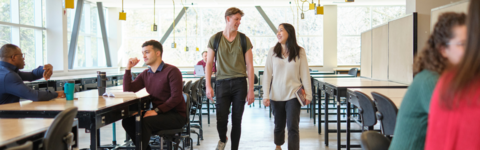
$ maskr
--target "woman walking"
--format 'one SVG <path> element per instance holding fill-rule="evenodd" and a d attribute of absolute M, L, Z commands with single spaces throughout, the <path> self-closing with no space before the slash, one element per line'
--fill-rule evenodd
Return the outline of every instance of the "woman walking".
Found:
<path fill-rule="evenodd" d="M 296 36 L 294 27 L 290 24 L 286 23 L 279 24 L 277 36 L 278 42 L 274 47 L 269 50 L 265 66 L 263 84 L 263 89 L 264 93 L 263 98 L 263 102 L 265 106 L 271 105 L 273 111 L 275 127 L 274 132 L 274 142 L 276 145 L 276 150 L 281 150 L 281 145 L 285 144 L 285 126 L 287 126 L 288 132 L 288 150 L 300 150 L 299 142 L 299 129 L 300 111 L 301 105 L 297 98 L 296 93 L 302 85 L 305 92 L 306 105 L 308 105 L 312 99 L 311 82 L 307 59 L 305 50 L 297 44 Z"/>

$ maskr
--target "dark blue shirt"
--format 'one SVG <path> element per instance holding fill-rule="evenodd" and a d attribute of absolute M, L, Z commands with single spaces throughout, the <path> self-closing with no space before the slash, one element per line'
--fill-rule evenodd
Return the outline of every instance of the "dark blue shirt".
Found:
<path fill-rule="evenodd" d="M 18 102 L 20 98 L 22 98 L 34 101 L 45 101 L 50 100 L 57 97 L 59 95 L 55 92 L 34 90 L 28 87 L 24 83 L 24 81 L 32 81 L 37 80 L 42 78 L 44 73 L 43 66 L 38 67 L 30 72 L 21 72 L 18 68 L 11 64 L 6 62 L 0 61 L 0 104 L 4 104 Z"/>
<path fill-rule="evenodd" d="M 157 69 L 156 72 L 158 72 L 162 71 L 162 70 L 165 65 L 165 64 L 162 60 L 162 62 Z M 150 73 L 154 73 L 151 68 L 152 67 L 149 67 L 148 72 Z"/>

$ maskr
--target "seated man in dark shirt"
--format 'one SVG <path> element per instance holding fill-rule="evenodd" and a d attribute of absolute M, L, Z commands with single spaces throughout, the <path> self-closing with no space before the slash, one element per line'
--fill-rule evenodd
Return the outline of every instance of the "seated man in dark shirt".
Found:
<path fill-rule="evenodd" d="M 162 61 L 163 47 L 158 41 L 152 40 L 145 42 L 142 46 L 143 59 L 150 68 L 145 70 L 137 76 L 133 82 L 131 80 L 131 68 L 138 64 L 139 59 L 135 58 L 130 58 L 126 68 L 123 83 L 124 91 L 129 91 L 136 92 L 144 88 L 145 88 L 152 98 L 152 102 L 153 106 L 152 110 L 147 111 L 142 113 L 143 118 L 142 125 L 142 150 L 151 149 L 148 143 L 153 132 L 156 132 L 161 130 L 178 129 L 184 126 L 187 120 L 186 105 L 182 91 L 183 85 L 182 80 L 182 75 L 179 69 L 173 65 L 167 64 Z M 122 124 L 127 133 L 135 143 L 136 139 L 135 134 L 135 116 L 122 120 Z"/>
<path fill-rule="evenodd" d="M 53 69 L 52 65 L 48 64 L 44 66 L 40 66 L 30 72 L 23 72 L 18 69 L 23 69 L 25 65 L 25 55 L 18 46 L 11 44 L 4 44 L 0 49 L 0 104 L 4 104 L 18 102 L 20 98 L 22 98 L 34 101 L 45 101 L 53 99 L 59 97 L 65 97 L 64 91 L 59 91 L 55 92 L 34 90 L 28 87 L 24 83 L 24 81 L 32 81 L 37 80 L 42 78 L 48 79 L 51 77 Z"/>
<path fill-rule="evenodd" d="M 203 51 L 202 54 L 202 60 L 201 60 L 196 64 L 198 65 L 202 65 L 205 72 L 205 68 L 207 63 L 206 64 L 207 60 L 207 51 Z M 216 72 L 216 69 L 214 64 L 213 67 L 212 72 Z M 196 74 L 196 73 L 194 70 L 194 74 Z"/>

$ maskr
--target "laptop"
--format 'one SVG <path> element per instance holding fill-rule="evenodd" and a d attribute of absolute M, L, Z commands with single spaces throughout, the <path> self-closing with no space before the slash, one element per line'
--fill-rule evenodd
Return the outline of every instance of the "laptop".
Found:
<path fill-rule="evenodd" d="M 204 70 L 203 65 L 195 65 L 194 68 L 195 72 L 195 76 L 205 76 L 205 74 Z"/>

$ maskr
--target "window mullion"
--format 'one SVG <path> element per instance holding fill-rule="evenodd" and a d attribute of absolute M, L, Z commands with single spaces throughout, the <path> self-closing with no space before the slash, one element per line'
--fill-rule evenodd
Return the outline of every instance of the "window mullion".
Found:
<path fill-rule="evenodd" d="M 14 23 L 19 24 L 20 15 L 19 14 L 19 8 L 20 8 L 19 4 L 19 0 L 11 0 L 11 8 L 10 6 L 11 12 L 11 22 Z M 16 45 L 20 45 L 20 27 L 18 26 L 11 26 L 11 43 Z"/>

